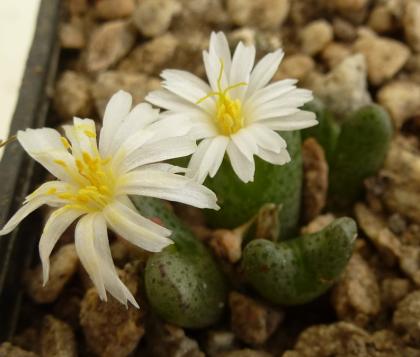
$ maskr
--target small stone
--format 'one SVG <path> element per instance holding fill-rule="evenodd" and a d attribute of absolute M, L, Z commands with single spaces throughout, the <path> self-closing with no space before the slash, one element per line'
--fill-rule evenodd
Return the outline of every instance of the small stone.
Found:
<path fill-rule="evenodd" d="M 84 31 L 83 23 L 81 19 L 77 17 L 71 17 L 70 22 L 64 23 L 60 26 L 60 43 L 62 48 L 69 49 L 83 49 L 86 45 L 86 39 Z"/>
<path fill-rule="evenodd" d="M 77 357 L 77 347 L 74 333 L 70 326 L 48 314 L 43 321 L 41 333 L 41 352 L 42 356 Z"/>
<path fill-rule="evenodd" d="M 277 73 L 275 75 L 274 80 L 279 80 L 283 79 L 290 78 L 298 79 L 299 81 L 304 80 L 309 73 L 313 70 L 315 66 L 315 62 L 310 56 L 303 54 L 295 54 L 286 57 L 282 62 Z"/>
<path fill-rule="evenodd" d="M 380 89 L 377 95 L 378 102 L 388 110 L 393 120 L 395 127 L 400 128 L 406 120 L 420 115 L 420 83 L 416 83 L 408 80 L 396 80 L 387 84 Z"/>
<path fill-rule="evenodd" d="M 403 20 L 403 24 L 405 33 L 405 37 L 407 42 L 415 52 L 420 52 L 420 2 L 415 0 L 411 0 L 406 2 Z"/>
<path fill-rule="evenodd" d="M 128 23 L 121 20 L 117 20 L 104 23 L 95 30 L 91 37 L 86 56 L 86 66 L 88 71 L 95 72 L 105 70 L 114 65 L 128 53 L 134 44 L 136 38 L 135 34 L 131 29 Z"/>
<path fill-rule="evenodd" d="M 239 26 L 255 26 L 264 29 L 278 29 L 283 24 L 287 17 L 290 9 L 290 0 L 261 0 L 257 1 L 249 0 L 227 0 L 227 9 L 233 23 Z"/>
<path fill-rule="evenodd" d="M 419 204 L 420 200 L 420 160 L 419 151 L 416 146 L 409 143 L 402 136 L 396 138 L 391 144 L 384 166 L 383 173 L 387 179 L 387 184 L 386 189 L 383 194 L 383 199 L 388 208 L 393 212 L 397 212 L 411 218 L 415 223 L 420 223 L 420 208 Z"/>
<path fill-rule="evenodd" d="M 331 356 L 356 357 L 365 357 L 372 356 L 367 352 L 371 341 L 369 334 L 361 328 L 347 322 L 339 322 L 328 325 L 318 325 L 310 327 L 303 331 L 299 336 L 295 345 L 294 351 L 300 354 L 294 356 L 305 357 L 327 357 Z M 293 356 L 291 353 L 287 356 Z"/>
<path fill-rule="evenodd" d="M 231 263 L 235 263 L 239 261 L 241 257 L 242 253 L 242 245 L 243 237 L 243 233 L 235 230 L 221 229 L 217 229 L 211 233 L 210 242 L 209 244 L 216 256 L 220 257 L 226 260 Z"/>
<path fill-rule="evenodd" d="M 331 42 L 331 43 L 327 45 L 324 49 L 321 54 L 321 56 L 323 60 L 328 66 L 331 69 L 340 63 L 345 59 L 351 55 L 351 51 L 349 47 L 344 44 L 336 42 Z"/>
<path fill-rule="evenodd" d="M 414 246 L 402 246 L 402 252 L 400 260 L 400 267 L 403 272 L 413 281 L 416 286 L 420 287 L 420 247 Z"/>
<path fill-rule="evenodd" d="M 207 355 L 211 357 L 215 357 L 220 355 L 220 353 L 230 351 L 235 348 L 235 335 L 230 331 L 210 331 L 207 335 L 205 343 L 205 350 Z"/>
<path fill-rule="evenodd" d="M 330 23 L 324 20 L 316 20 L 306 25 L 301 31 L 300 35 L 302 51 L 307 54 L 313 56 L 317 54 L 323 50 L 333 39 L 333 29 Z"/>
<path fill-rule="evenodd" d="M 91 90 L 91 83 L 89 79 L 82 74 L 72 71 L 66 70 L 68 71 L 63 72 L 57 82 L 54 100 L 54 105 L 56 110 L 62 119 L 63 121 L 70 120 L 74 117 L 79 117 L 84 118 L 89 117 L 93 109 L 93 102 Z"/>
<path fill-rule="evenodd" d="M 218 357 L 274 357 L 273 355 L 265 351 L 256 350 L 248 349 L 243 349 L 239 350 L 236 350 L 222 353 L 217 356 Z"/>
<path fill-rule="evenodd" d="M 103 0 L 95 2 L 94 12 L 97 18 L 105 20 L 112 20 L 127 17 L 132 15 L 135 9 L 135 4 L 134 0 Z"/>
<path fill-rule="evenodd" d="M 394 265 L 397 260 L 401 257 L 401 243 L 397 237 L 388 228 L 384 219 L 372 211 L 365 205 L 359 202 L 355 207 L 355 214 L 359 226 L 380 252 L 385 262 L 390 266 Z"/>
<path fill-rule="evenodd" d="M 178 39 L 169 33 L 158 37 L 157 37 L 149 41 L 142 45 L 135 47 L 133 51 L 123 60 L 117 68 L 121 70 L 133 72 L 142 72 L 151 75 L 158 76 L 163 69 L 170 67 L 178 46 Z"/>
<path fill-rule="evenodd" d="M 410 292 L 412 285 L 408 279 L 396 278 L 385 278 L 381 283 L 381 297 L 382 303 L 386 306 L 393 307 L 400 301 Z"/>
<path fill-rule="evenodd" d="M 418 344 L 420 343 L 420 323 L 419 325 L 420 317 L 420 290 L 416 290 L 408 295 L 398 304 L 393 316 L 393 322 L 394 326 L 404 333 L 408 334 L 412 341 Z"/>
<path fill-rule="evenodd" d="M 332 302 L 338 317 L 342 320 L 348 321 L 360 326 L 365 326 L 374 317 L 379 313 L 381 305 L 380 295 L 380 291 L 377 280 L 373 271 L 359 253 L 354 253 L 349 262 L 342 277 L 334 288 L 332 296 Z"/>
<path fill-rule="evenodd" d="M 397 28 L 397 20 L 387 5 L 378 5 L 374 7 L 369 16 L 368 22 L 368 26 L 378 34 L 384 34 L 389 33 L 393 31 Z"/>
<path fill-rule="evenodd" d="M 301 229 L 301 234 L 310 234 L 315 233 L 323 229 L 335 220 L 335 216 L 330 213 L 326 213 L 328 214 L 320 215 L 315 218 L 305 226 L 304 225 Z"/>
<path fill-rule="evenodd" d="M 371 98 L 367 86 L 367 80 L 366 63 L 363 55 L 357 54 L 347 58 L 334 68 L 325 76 L 318 77 L 311 85 L 312 89 L 335 115 L 337 120 L 342 121 L 350 113 L 371 102 Z"/>
<path fill-rule="evenodd" d="M 144 311 L 131 306 L 126 307 L 109 295 L 107 302 L 101 301 L 95 287 L 87 291 L 81 303 L 80 321 L 86 340 L 87 345 L 94 353 L 103 357 L 115 357 L 113 356 L 125 357 L 130 355 L 134 351 L 144 334 L 143 317 Z M 129 273 L 123 270 L 120 275 L 122 280 L 135 296 L 138 288 L 138 278 L 137 274 Z"/>
<path fill-rule="evenodd" d="M 27 351 L 24 350 L 19 347 L 15 346 L 8 342 L 5 342 L 0 345 L 0 357 L 39 357 L 39 355 L 35 353 Z"/>
<path fill-rule="evenodd" d="M 370 1 L 371 0 L 326 0 L 330 5 L 333 8 L 340 11 L 347 12 L 357 12 L 365 9 L 368 5 Z"/>
<path fill-rule="evenodd" d="M 148 92 L 160 88 L 160 80 L 156 78 L 151 78 L 144 74 L 136 73 L 131 73 L 120 71 L 107 71 L 99 75 L 93 87 L 93 95 L 95 102 L 96 108 L 101 117 L 103 116 L 106 105 L 113 94 L 114 94 L 119 90 L 123 90 L 129 92 L 133 97 L 133 104 L 137 104 L 143 101 Z"/>
<path fill-rule="evenodd" d="M 86 12 L 87 12 L 89 6 L 88 4 L 88 0 L 67 0 L 66 2 L 66 6 L 69 11 L 70 14 L 73 15 L 80 15 L 85 13 Z"/>
<path fill-rule="evenodd" d="M 43 281 L 42 266 L 38 265 L 35 269 L 28 272 L 25 277 L 25 283 L 26 291 L 33 301 L 40 304 L 49 303 L 55 301 L 62 291 L 67 282 L 71 279 L 76 272 L 78 267 L 78 258 L 74 244 L 69 244 L 61 247 L 50 259 L 50 270 L 49 279 L 44 288 Z"/>
<path fill-rule="evenodd" d="M 365 55 L 367 64 L 369 81 L 374 85 L 379 85 L 388 80 L 391 79 L 401 70 L 408 59 L 410 54 L 408 47 L 404 44 L 398 41 L 386 37 L 370 36 L 363 36 L 354 43 L 354 50 Z"/>
<path fill-rule="evenodd" d="M 142 0 L 139 4 L 133 15 L 133 20 L 140 33 L 147 37 L 153 37 L 160 36 L 169 29 L 173 17 L 180 12 L 181 8 L 179 3 L 173 0 Z"/>
<path fill-rule="evenodd" d="M 154 323 L 150 325 L 147 331 L 148 345 L 148 355 L 156 357 L 165 357 L 169 356 L 178 357 L 205 357 L 204 353 L 201 351 L 197 341 L 187 336 L 182 328 L 169 324 L 165 324 L 157 321 L 153 321 Z"/>
<path fill-rule="evenodd" d="M 325 206 L 326 202 L 328 187 L 328 174 L 329 170 L 323 149 L 314 138 L 307 138 L 302 145 L 302 152 L 304 176 L 303 181 L 303 211 L 304 219 L 307 223 L 319 215 Z"/>
<path fill-rule="evenodd" d="M 356 39 L 357 35 L 357 32 L 355 26 L 351 23 L 339 17 L 334 17 L 332 25 L 333 25 L 334 37 L 339 40 L 348 42 L 352 42 Z"/>
<path fill-rule="evenodd" d="M 229 296 L 229 302 L 231 313 L 231 326 L 232 330 L 238 338 L 248 344 L 257 345 L 263 344 L 275 331 L 283 319 L 283 313 L 273 309 L 268 306 L 254 300 L 249 297 L 236 292 L 231 292 Z"/>
<path fill-rule="evenodd" d="M 230 45 L 236 47 L 236 45 L 240 42 L 241 42 L 246 46 L 256 46 L 257 31 L 253 28 L 247 27 L 242 27 L 240 28 L 235 30 L 227 34 L 228 41 Z"/>

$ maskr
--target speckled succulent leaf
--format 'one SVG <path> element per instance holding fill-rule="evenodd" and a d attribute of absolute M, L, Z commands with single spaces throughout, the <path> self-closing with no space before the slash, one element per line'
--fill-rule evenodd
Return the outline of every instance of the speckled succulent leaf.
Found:
<path fill-rule="evenodd" d="M 351 114 L 344 122 L 341 127 L 341 131 L 330 166 L 330 177 L 329 198 L 331 205 L 339 209 L 347 208 L 360 196 L 364 179 L 375 174 L 379 170 L 383 163 L 389 147 L 392 136 L 392 125 L 390 117 L 384 109 L 378 105 L 368 105 Z"/>
<path fill-rule="evenodd" d="M 333 116 L 319 99 L 315 98 L 314 100 L 304 105 L 304 109 L 315 113 L 319 124 L 316 126 L 302 130 L 301 134 L 302 136 L 302 141 L 309 137 L 314 137 L 317 141 L 323 148 L 328 162 L 332 162 L 331 161 L 337 142 L 340 130 L 339 126 L 334 120 Z"/>
<path fill-rule="evenodd" d="M 287 141 L 287 147 L 292 159 L 289 163 L 282 166 L 278 166 L 256 159 L 256 168 L 254 182 L 244 184 L 235 174 L 228 162 L 224 161 L 217 175 L 213 178 L 207 178 L 205 185 L 216 193 L 221 209 L 217 212 L 206 210 L 208 221 L 213 227 L 235 228 L 248 220 L 257 213 L 261 206 L 268 203 L 282 204 L 286 209 L 280 210 L 280 236 L 284 238 L 292 236 L 295 232 L 299 217 L 302 176 L 301 145 L 299 132 L 282 132 L 282 137 Z"/>
<path fill-rule="evenodd" d="M 277 243 L 262 239 L 255 240 L 248 244 L 243 253 L 242 267 L 245 279 L 249 282 L 258 293 L 268 300 L 276 304 L 289 305 L 294 305 L 306 303 L 323 294 L 338 278 L 347 264 L 352 252 L 357 230 L 355 222 L 350 218 L 345 217 L 336 220 L 321 231 L 294 239 Z"/>
<path fill-rule="evenodd" d="M 225 308 L 226 292 L 225 280 L 208 249 L 183 225 L 165 203 L 159 200 L 142 197 L 141 199 L 133 199 L 134 204 L 143 215 L 160 223 L 172 230 L 172 238 L 176 243 L 169 249 L 165 249 L 149 258 L 145 273 L 145 283 L 147 296 L 151 306 L 161 317 L 170 322 L 188 328 L 202 328 L 217 322 Z"/>

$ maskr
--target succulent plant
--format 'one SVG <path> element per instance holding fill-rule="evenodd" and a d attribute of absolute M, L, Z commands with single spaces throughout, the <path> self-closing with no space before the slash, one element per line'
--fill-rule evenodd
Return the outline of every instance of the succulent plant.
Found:
<path fill-rule="evenodd" d="M 317 297 L 326 291 L 337 279 L 344 269 L 351 255 L 357 231 L 355 222 L 351 218 L 345 217 L 336 220 L 321 231 L 278 243 L 263 239 L 257 239 L 250 242 L 246 247 L 243 254 L 242 267 L 245 278 L 263 297 L 276 304 L 293 305 L 305 303 Z"/>
<path fill-rule="evenodd" d="M 168 321 L 184 327 L 193 328 L 205 327 L 214 323 L 219 319 L 224 309 L 226 297 L 226 290 L 225 279 L 208 249 L 180 221 L 165 203 L 156 199 L 143 197 L 139 199 L 133 198 L 134 204 L 143 215 L 160 223 L 172 230 L 172 238 L 175 243 L 149 258 L 147 264 L 145 272 L 145 285 L 148 299 L 153 309 L 162 317 Z"/>
<path fill-rule="evenodd" d="M 281 222 L 280 233 L 281 237 L 290 237 L 294 235 L 299 221 L 302 180 L 302 165 L 300 132 L 282 132 L 282 137 L 286 140 L 288 150 L 292 159 L 289 163 L 282 166 L 276 166 L 256 158 L 256 164 L 254 181 L 250 183 L 243 183 L 234 173 L 226 158 L 215 178 L 207 178 L 205 185 L 215 192 L 218 198 L 218 202 L 221 207 L 220 211 L 206 210 L 207 222 L 214 227 L 233 228 L 238 226 L 253 217 L 264 204 L 269 203 L 279 204 L 283 207 L 279 212 Z"/>

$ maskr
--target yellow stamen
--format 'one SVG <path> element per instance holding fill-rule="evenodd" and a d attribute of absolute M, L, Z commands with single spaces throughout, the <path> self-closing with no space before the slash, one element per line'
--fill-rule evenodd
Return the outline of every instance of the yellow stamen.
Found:
<path fill-rule="evenodd" d="M 209 93 L 205 96 L 197 101 L 196 104 L 200 104 L 211 97 L 217 97 L 216 108 L 216 115 L 214 119 L 221 134 L 227 136 L 235 133 L 244 126 L 244 120 L 242 110 L 242 105 L 239 99 L 234 100 L 230 97 L 228 92 L 236 88 L 247 85 L 247 82 L 240 82 L 222 89 L 222 79 L 224 68 L 224 62 L 220 59 L 220 69 L 217 82 L 218 91 Z"/>
<path fill-rule="evenodd" d="M 61 138 L 61 142 L 62 142 L 64 147 L 66 148 L 64 149 L 69 149 L 71 146 L 67 139 L 66 138 L 62 136 Z"/>
<path fill-rule="evenodd" d="M 55 163 L 65 168 L 67 167 L 67 164 L 62 160 L 60 160 L 56 159 L 58 160 L 54 160 L 54 164 Z"/>

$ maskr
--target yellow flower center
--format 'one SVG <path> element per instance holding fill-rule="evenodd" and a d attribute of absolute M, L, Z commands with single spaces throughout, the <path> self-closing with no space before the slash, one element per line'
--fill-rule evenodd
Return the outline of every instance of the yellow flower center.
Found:
<path fill-rule="evenodd" d="M 115 190 L 115 178 L 109 166 L 110 159 L 103 159 L 101 158 L 96 145 L 96 134 L 85 130 L 85 134 L 92 139 L 92 149 L 93 155 L 83 151 L 75 160 L 77 172 L 69 167 L 64 161 L 58 160 L 54 162 L 63 167 L 76 183 L 78 189 L 73 189 L 66 192 L 57 193 L 54 189 L 50 190 L 49 194 L 53 194 L 62 199 L 69 201 L 69 206 L 93 212 L 102 210 L 113 198 Z M 62 137 L 63 145 L 68 149 L 72 149 L 66 138 Z"/>
<path fill-rule="evenodd" d="M 216 114 L 214 119 L 219 131 L 223 135 L 228 136 L 235 133 L 243 127 L 244 127 L 244 119 L 242 111 L 242 105 L 240 99 L 233 100 L 229 95 L 229 91 L 238 87 L 248 85 L 244 82 L 240 82 L 224 89 L 223 90 L 221 84 L 224 68 L 224 64 L 222 60 L 220 60 L 220 70 L 217 81 L 218 91 L 210 93 L 196 102 L 199 104 L 211 97 L 217 97 L 216 106 Z"/>

